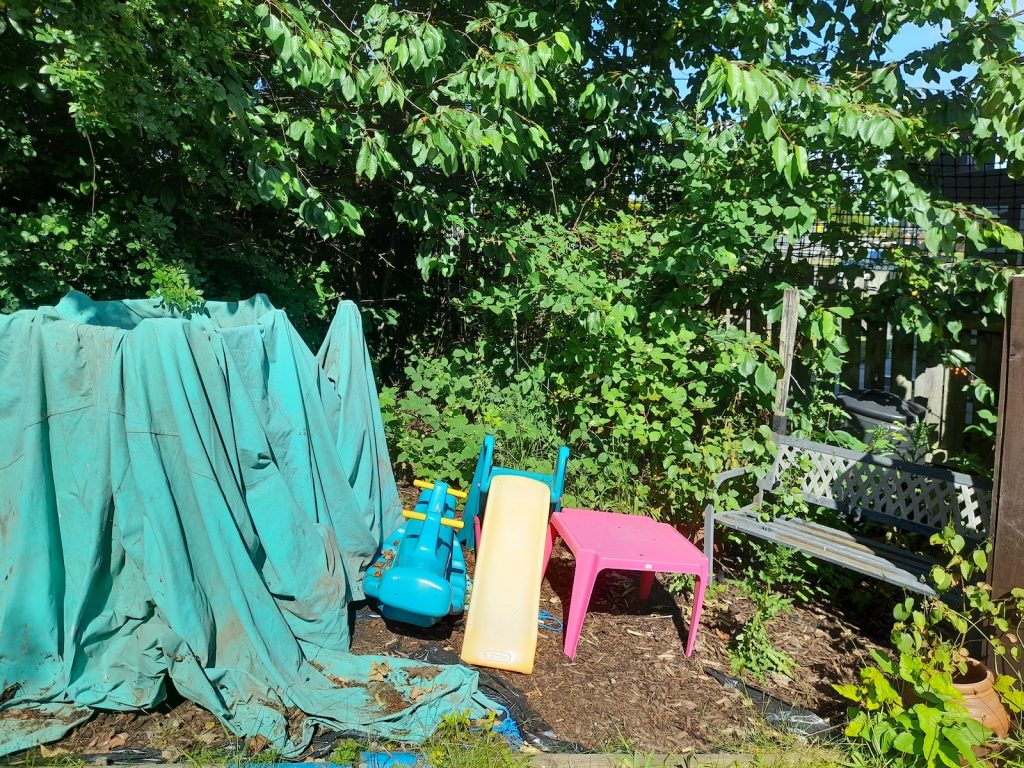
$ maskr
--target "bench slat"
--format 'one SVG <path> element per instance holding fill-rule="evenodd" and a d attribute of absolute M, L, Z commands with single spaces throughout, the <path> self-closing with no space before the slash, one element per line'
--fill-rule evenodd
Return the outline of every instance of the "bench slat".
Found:
<path fill-rule="evenodd" d="M 921 580 L 934 563 L 927 558 L 903 551 L 887 545 L 808 521 L 794 518 L 763 521 L 754 510 L 715 513 L 715 522 L 754 536 L 803 551 L 817 558 L 919 593 L 931 595 L 935 594 L 931 586 Z"/>

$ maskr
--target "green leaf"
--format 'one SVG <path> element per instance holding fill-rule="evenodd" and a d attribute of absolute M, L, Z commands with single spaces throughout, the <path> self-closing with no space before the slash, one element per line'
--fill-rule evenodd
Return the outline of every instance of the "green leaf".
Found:
<path fill-rule="evenodd" d="M 572 44 L 567 34 L 560 30 L 554 33 L 554 42 L 565 51 L 569 53 L 572 49 Z"/>
<path fill-rule="evenodd" d="M 361 144 L 359 152 L 356 159 L 355 170 L 357 175 L 361 175 L 365 173 L 370 153 L 369 142 L 364 140 Z"/>
<path fill-rule="evenodd" d="M 789 149 L 789 145 L 783 137 L 777 136 L 772 145 L 773 158 L 777 172 L 782 172 L 788 163 L 790 154 Z"/>
<path fill-rule="evenodd" d="M 904 731 L 898 734 L 893 741 L 893 746 L 900 751 L 909 754 L 915 752 L 915 738 L 912 733 Z"/>
<path fill-rule="evenodd" d="M 939 726 L 942 716 L 941 711 L 922 703 L 912 706 L 912 711 L 916 714 L 923 739 L 923 755 L 930 757 L 935 754 L 937 741 L 939 737 Z"/>
<path fill-rule="evenodd" d="M 757 367 L 755 371 L 754 378 L 755 385 L 760 392 L 769 393 L 774 390 L 777 378 L 773 369 L 768 364 L 761 362 Z"/>
<path fill-rule="evenodd" d="M 971 557 L 976 567 L 981 571 L 987 571 L 988 563 L 986 553 L 981 549 L 977 549 L 972 552 Z"/>
<path fill-rule="evenodd" d="M 806 149 L 802 146 L 794 144 L 793 151 L 796 162 L 796 169 L 800 176 L 808 176 L 808 159 Z"/>
<path fill-rule="evenodd" d="M 833 689 L 842 696 L 847 699 L 854 701 L 860 701 L 860 696 L 858 686 L 850 684 L 844 685 L 833 684 Z"/>
<path fill-rule="evenodd" d="M 743 72 L 740 67 L 730 62 L 726 64 L 726 78 L 727 92 L 730 98 L 734 100 L 738 98 L 744 91 L 744 77 Z"/>
<path fill-rule="evenodd" d="M 261 27 L 265 35 L 272 43 L 276 43 L 279 39 L 287 33 L 287 29 L 279 18 L 271 14 L 264 17 L 261 23 Z"/>
<path fill-rule="evenodd" d="M 925 231 L 924 239 L 926 247 L 931 254 L 938 254 L 942 244 L 943 238 L 943 234 L 942 230 L 934 228 L 930 228 Z"/>

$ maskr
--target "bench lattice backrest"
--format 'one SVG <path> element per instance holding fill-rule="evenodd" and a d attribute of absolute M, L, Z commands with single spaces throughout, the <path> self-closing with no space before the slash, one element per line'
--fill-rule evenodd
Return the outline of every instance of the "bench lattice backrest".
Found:
<path fill-rule="evenodd" d="M 982 539 L 987 531 L 991 504 L 991 484 L 985 480 L 949 470 L 915 464 L 897 459 L 855 452 L 833 446 L 776 435 L 775 441 L 779 449 L 773 472 L 763 482 L 762 486 L 768 493 L 778 487 L 778 477 L 790 467 L 796 467 L 797 476 L 802 476 L 802 495 L 808 503 L 836 510 L 845 514 L 925 534 L 942 530 L 948 524 L 952 524 L 958 533 L 972 539 Z M 804 466 L 808 468 L 807 474 L 801 473 Z"/>

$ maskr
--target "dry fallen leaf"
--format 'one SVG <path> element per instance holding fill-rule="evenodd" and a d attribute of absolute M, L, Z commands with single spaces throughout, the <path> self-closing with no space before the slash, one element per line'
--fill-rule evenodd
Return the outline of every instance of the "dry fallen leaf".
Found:
<path fill-rule="evenodd" d="M 384 682 L 391 670 L 389 665 L 383 662 L 373 662 L 371 664 L 370 673 L 368 677 L 368 682 Z"/>
<path fill-rule="evenodd" d="M 262 735 L 258 735 L 251 738 L 248 743 L 248 749 L 251 754 L 257 754 L 263 751 L 270 744 L 269 739 Z"/>
<path fill-rule="evenodd" d="M 51 748 L 45 745 L 40 745 L 40 753 L 43 758 L 47 759 L 63 755 L 71 754 L 69 749 L 62 747 Z"/>
<path fill-rule="evenodd" d="M 117 734 L 107 740 L 104 746 L 108 750 L 118 749 L 125 746 L 127 742 L 126 734 Z"/>

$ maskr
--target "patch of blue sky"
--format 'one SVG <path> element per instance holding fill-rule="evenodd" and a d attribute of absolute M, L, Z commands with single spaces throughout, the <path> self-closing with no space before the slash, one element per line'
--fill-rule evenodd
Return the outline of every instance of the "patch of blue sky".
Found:
<path fill-rule="evenodd" d="M 949 22 L 941 24 L 917 25 L 905 24 L 890 41 L 882 59 L 885 63 L 904 60 L 912 54 L 944 43 L 951 28 Z M 971 79 L 977 74 L 976 65 L 968 65 L 957 72 L 936 72 L 938 80 L 926 79 L 924 69 L 913 71 L 904 70 L 907 85 L 914 88 L 933 90 L 949 90 L 953 88 L 953 81 L 958 78 Z M 677 86 L 684 95 L 689 92 L 695 70 L 673 70 L 673 76 Z M 1015 14 L 1023 3 L 1019 0 L 1007 0 L 1004 5 L 1008 13 Z M 1024 56 L 1024 45 L 1018 42 L 1017 48 Z M 820 41 L 812 41 L 812 45 L 820 45 Z M 969 12 L 975 11 L 973 2 Z"/>
<path fill-rule="evenodd" d="M 907 25 L 900 29 L 890 41 L 883 59 L 887 62 L 901 61 L 912 54 L 944 43 L 951 27 L 947 22 L 940 25 Z M 972 79 L 978 71 L 976 65 L 968 65 L 956 72 L 937 72 L 938 82 L 925 78 L 923 69 L 916 71 L 904 70 L 905 80 L 911 88 L 950 90 L 953 86 L 953 80 L 957 78 Z"/>

